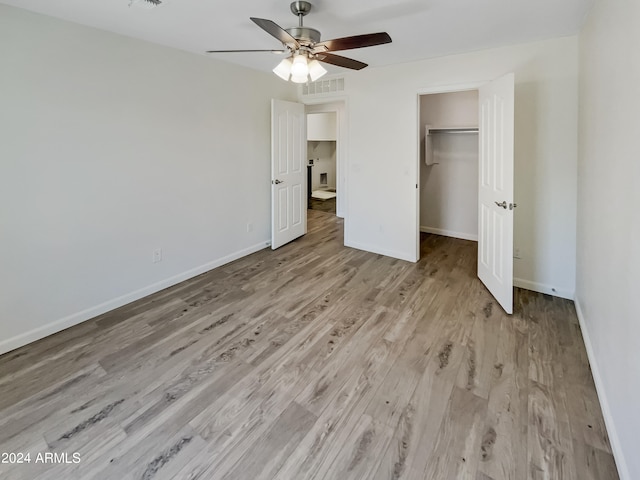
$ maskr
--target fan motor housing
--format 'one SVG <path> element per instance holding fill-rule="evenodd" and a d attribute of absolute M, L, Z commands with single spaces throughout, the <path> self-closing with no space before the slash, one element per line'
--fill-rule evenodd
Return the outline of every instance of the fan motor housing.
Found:
<path fill-rule="evenodd" d="M 297 27 L 286 28 L 286 31 L 298 41 L 304 44 L 310 43 L 312 44 L 320 42 L 321 34 L 319 31 L 313 28 L 302 26 Z"/>

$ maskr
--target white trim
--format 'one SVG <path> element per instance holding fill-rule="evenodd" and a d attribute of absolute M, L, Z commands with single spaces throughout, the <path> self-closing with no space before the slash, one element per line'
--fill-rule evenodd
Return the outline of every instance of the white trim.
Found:
<path fill-rule="evenodd" d="M 420 248 L 421 243 L 420 238 L 421 196 L 422 187 L 421 180 L 421 174 L 422 162 L 420 157 L 421 135 L 420 131 L 421 129 L 421 94 L 418 90 L 416 97 L 416 104 L 415 119 L 417 127 L 416 147 L 416 155 L 417 161 L 415 165 L 415 182 L 416 188 L 414 192 L 415 216 L 415 221 L 414 225 L 415 229 L 415 257 L 419 260 L 421 255 Z"/>
<path fill-rule="evenodd" d="M 615 425 L 600 372 L 588 331 L 584 315 L 578 299 L 574 300 L 577 315 L 591 370 L 604 420 L 620 480 L 631 480 L 628 467 L 623 452 L 618 434 Z"/>
<path fill-rule="evenodd" d="M 345 246 L 348 247 L 357 249 L 376 254 L 378 254 L 414 263 L 418 261 L 419 259 L 409 257 L 405 252 L 399 252 L 385 249 L 381 249 L 376 246 L 369 245 L 356 242 L 348 242 L 345 238 Z"/>
<path fill-rule="evenodd" d="M 270 244 L 267 240 L 225 256 L 153 284 L 65 317 L 37 328 L 0 342 L 0 355 L 78 324 L 102 314 L 115 309 L 206 272 L 263 249 Z"/>
<path fill-rule="evenodd" d="M 559 289 L 551 285 L 531 281 L 519 278 L 514 278 L 513 281 L 514 286 L 528 290 L 563 298 L 571 300 L 575 299 L 574 298 L 574 291 Z"/>
<path fill-rule="evenodd" d="M 429 227 L 424 226 L 420 226 L 420 231 L 426 233 L 434 234 L 439 235 L 473 241 L 478 241 L 478 237 L 477 234 L 472 234 L 448 230 Z"/>
<path fill-rule="evenodd" d="M 478 90 L 481 86 L 491 81 L 490 78 L 489 80 L 474 82 L 459 84 L 448 84 L 445 86 L 436 86 L 424 88 L 419 88 L 417 91 L 419 96 L 422 95 L 438 94 L 443 93 L 451 93 L 474 90 Z"/>

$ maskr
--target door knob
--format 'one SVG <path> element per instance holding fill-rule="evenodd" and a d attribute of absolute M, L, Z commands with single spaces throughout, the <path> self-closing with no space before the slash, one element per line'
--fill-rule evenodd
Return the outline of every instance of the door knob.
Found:
<path fill-rule="evenodd" d="M 517 207 L 517 203 L 510 203 L 509 205 L 509 209 L 512 210 Z"/>
<path fill-rule="evenodd" d="M 275 180 L 271 183 L 277 184 L 284 183 L 284 182 L 278 179 Z"/>
<path fill-rule="evenodd" d="M 507 209 L 507 202 L 505 201 L 501 201 L 503 202 L 493 202 L 499 207 L 503 207 L 501 208 Z"/>

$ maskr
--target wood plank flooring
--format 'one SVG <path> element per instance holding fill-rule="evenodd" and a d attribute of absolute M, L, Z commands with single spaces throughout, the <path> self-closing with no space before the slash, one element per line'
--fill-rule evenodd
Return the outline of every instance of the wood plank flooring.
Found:
<path fill-rule="evenodd" d="M 309 209 L 314 210 L 320 211 L 328 213 L 336 214 L 337 202 L 336 198 L 329 199 L 325 200 L 320 200 L 312 198 L 309 201 Z"/>
<path fill-rule="evenodd" d="M 274 252 L 269 248 L 0 357 L 0 452 L 31 452 L 31 464 L 0 464 L 0 479 L 273 479 L 470 480 L 537 479 L 613 480 L 618 478 L 574 309 L 570 301 L 516 289 L 514 315 L 507 317 L 475 276 L 476 243 L 426 234 L 422 238 L 422 260 L 416 264 L 342 247 L 342 220 L 323 212 L 309 211 L 309 234 Z M 36 463 L 37 453 L 69 454 L 54 463 Z M 80 463 L 73 463 L 74 452 L 80 453 Z"/>

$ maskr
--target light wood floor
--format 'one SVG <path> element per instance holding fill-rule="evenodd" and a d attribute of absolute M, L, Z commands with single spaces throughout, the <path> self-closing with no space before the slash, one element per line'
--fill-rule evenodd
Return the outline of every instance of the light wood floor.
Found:
<path fill-rule="evenodd" d="M 316 210 L 329 213 L 336 214 L 337 203 L 337 199 L 335 198 L 330 199 L 326 200 L 320 200 L 311 198 L 309 202 L 309 209 Z"/>
<path fill-rule="evenodd" d="M 421 262 L 413 264 L 343 247 L 341 219 L 323 212 L 309 211 L 309 234 L 275 252 L 265 250 L 0 357 L 0 452 L 32 452 L 31 465 L 0 464 L 0 478 L 5 479 L 311 479 L 414 479 L 455 480 L 548 479 L 607 480 L 617 476 L 572 302 L 516 289 L 516 314 L 507 317 L 475 276 L 476 244 L 471 242 L 424 234 Z M 35 464 L 37 452 L 80 453 L 80 464 Z"/>

